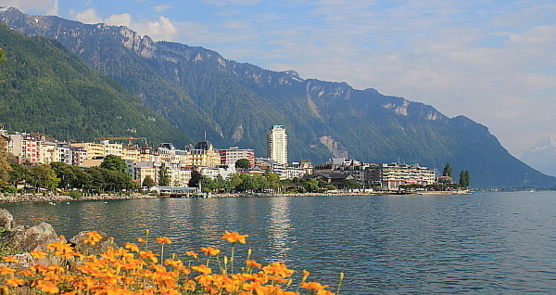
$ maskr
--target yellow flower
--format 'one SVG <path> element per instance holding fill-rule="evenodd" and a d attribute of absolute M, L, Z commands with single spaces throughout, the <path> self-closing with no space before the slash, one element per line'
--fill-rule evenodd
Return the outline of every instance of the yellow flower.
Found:
<path fill-rule="evenodd" d="M 221 251 L 212 247 L 202 247 L 201 250 L 205 255 L 210 256 L 215 256 L 219 254 L 220 252 Z"/>
<path fill-rule="evenodd" d="M 147 240 L 146 240 L 142 238 L 138 238 L 137 241 L 140 243 L 147 243 Z"/>
<path fill-rule="evenodd" d="M 160 238 L 156 238 L 156 242 L 159 244 L 170 244 L 172 243 L 170 239 L 166 237 L 158 237 Z"/>
<path fill-rule="evenodd" d="M 224 239 L 231 243 L 239 242 L 243 244 L 247 243 L 246 242 L 245 238 L 249 236 L 250 235 L 240 235 L 237 231 L 231 232 L 225 231 L 224 236 L 223 234 L 222 239 Z"/>

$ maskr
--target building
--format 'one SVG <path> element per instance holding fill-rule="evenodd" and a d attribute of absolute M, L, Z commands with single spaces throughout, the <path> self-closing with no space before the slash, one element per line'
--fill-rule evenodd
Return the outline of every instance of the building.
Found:
<path fill-rule="evenodd" d="M 368 186 L 379 187 L 384 190 L 396 190 L 401 185 L 412 184 L 429 185 L 435 183 L 435 171 L 425 167 L 421 167 L 417 164 L 413 165 L 394 163 L 392 164 L 386 164 L 374 165 L 366 169 L 365 181 Z"/>
<path fill-rule="evenodd" d="M 247 149 L 235 147 L 231 147 L 228 149 L 219 149 L 220 159 L 220 163 L 223 165 L 229 165 L 234 166 L 237 161 L 241 159 L 245 159 L 249 160 L 252 168 L 255 164 L 255 156 L 254 149 Z"/>
<path fill-rule="evenodd" d="M 221 162 L 220 155 L 209 141 L 201 141 L 194 146 L 190 145 L 186 147 L 187 157 L 187 161 L 188 165 L 200 167 L 213 167 L 219 165 Z"/>
<path fill-rule="evenodd" d="M 39 160 L 39 155 L 40 153 L 38 143 L 39 145 L 39 139 L 35 136 L 25 133 L 16 133 L 14 134 L 9 134 L 8 136 L 11 141 L 11 152 L 13 156 L 17 157 L 19 163 L 37 164 Z"/>
<path fill-rule="evenodd" d="M 288 162 L 287 147 L 287 136 L 285 128 L 281 125 L 273 125 L 267 133 L 267 158 L 271 159 L 279 163 L 284 164 Z"/>

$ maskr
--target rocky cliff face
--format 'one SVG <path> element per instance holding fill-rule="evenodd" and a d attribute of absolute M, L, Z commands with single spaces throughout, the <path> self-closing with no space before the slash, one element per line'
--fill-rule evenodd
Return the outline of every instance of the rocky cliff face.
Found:
<path fill-rule="evenodd" d="M 155 42 L 126 28 L 101 25 L 88 25 L 51 16 L 28 16 L 14 9 L 0 10 L 0 19 L 14 29 L 29 35 L 43 35 L 57 40 L 71 52 L 83 59 L 103 74 L 113 78 L 137 96 L 142 102 L 193 138 L 199 140 L 207 133 L 208 139 L 218 147 L 239 146 L 255 148 L 258 157 L 265 151 L 265 132 L 273 124 L 283 124 L 287 128 L 289 143 L 289 157 L 295 160 L 310 159 L 319 164 L 333 156 L 350 156 L 366 162 L 387 163 L 399 160 L 406 163 L 416 163 L 441 170 L 448 161 L 457 175 L 461 169 L 471 171 L 471 182 L 473 187 L 489 187 L 552 186 L 556 180 L 532 169 L 510 155 L 489 132 L 487 128 L 464 117 L 448 118 L 430 106 L 397 97 L 384 96 L 374 89 L 357 90 L 345 83 L 336 83 L 302 78 L 293 71 L 279 72 L 271 71 L 246 63 L 239 63 L 224 58 L 216 52 L 203 48 L 168 42 Z"/>

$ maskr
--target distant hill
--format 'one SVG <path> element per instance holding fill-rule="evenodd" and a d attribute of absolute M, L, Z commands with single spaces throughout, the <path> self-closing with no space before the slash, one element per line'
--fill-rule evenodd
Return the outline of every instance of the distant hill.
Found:
<path fill-rule="evenodd" d="M 52 16 L 28 16 L 13 8 L 0 10 L 0 19 L 14 29 L 28 35 L 40 35 L 55 39 L 102 74 L 112 78 L 128 89 L 141 102 L 194 139 L 201 140 L 206 132 L 209 140 L 219 147 L 237 146 L 255 148 L 257 156 L 265 156 L 265 133 L 272 124 L 282 124 L 287 128 L 290 160 L 308 159 L 320 164 L 330 157 L 350 157 L 371 163 L 387 163 L 398 161 L 410 164 L 415 163 L 440 170 L 449 161 L 456 176 L 462 170 L 470 170 L 472 187 L 552 187 L 556 179 L 536 171 L 509 154 L 485 126 L 478 124 L 463 116 L 448 118 L 430 106 L 397 97 L 385 96 L 374 89 L 357 90 L 344 83 L 337 83 L 301 78 L 294 71 L 280 72 L 266 70 L 251 64 L 231 61 L 208 49 L 169 42 L 154 42 L 147 36 L 143 37 L 125 27 L 108 26 L 103 24 L 89 25 Z"/>
<path fill-rule="evenodd" d="M 7 61 L 0 65 L 0 122 L 5 126 L 15 131 L 39 132 L 63 140 L 89 140 L 100 137 L 117 136 L 147 137 L 154 141 L 176 141 L 184 144 L 191 141 L 186 135 L 150 109 L 142 105 L 138 99 L 116 82 L 103 76 L 68 51 L 56 41 L 42 37 L 27 37 L 9 28 L 4 24 L 0 24 L 0 47 L 5 50 Z"/>
<path fill-rule="evenodd" d="M 538 170 L 549 175 L 556 176 L 556 144 L 553 138 L 543 138 L 536 143 L 527 151 L 520 156 L 521 160 Z"/>

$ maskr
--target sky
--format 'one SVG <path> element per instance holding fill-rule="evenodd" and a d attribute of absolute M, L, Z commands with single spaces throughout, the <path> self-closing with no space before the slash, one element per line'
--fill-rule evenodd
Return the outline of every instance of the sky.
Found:
<path fill-rule="evenodd" d="M 347 83 L 357 89 L 375 88 L 381 93 L 431 105 L 449 117 L 463 115 L 486 126 L 512 154 L 518 157 L 537 141 L 546 137 L 556 137 L 556 1 L 551 0 L 351 0 L 125 0 L 0 0 L 0 6 L 13 6 L 31 15 L 54 15 L 83 22 L 126 26 L 157 41 L 165 40 L 215 50 L 227 59 L 254 64 L 263 68 L 276 71 L 295 70 L 303 78 Z"/>

